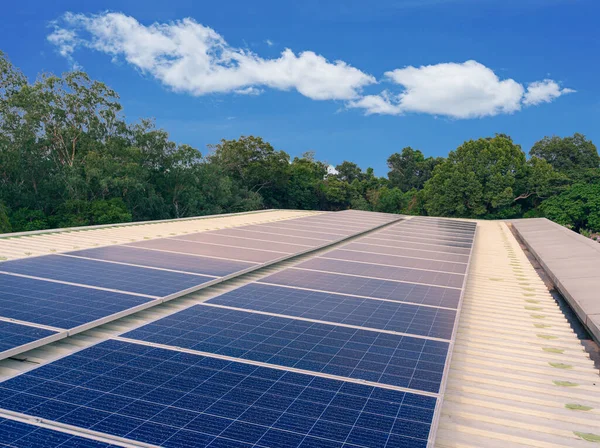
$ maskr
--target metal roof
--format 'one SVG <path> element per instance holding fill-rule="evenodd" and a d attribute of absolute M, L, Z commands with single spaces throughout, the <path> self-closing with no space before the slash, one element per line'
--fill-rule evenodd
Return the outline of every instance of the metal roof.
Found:
<path fill-rule="evenodd" d="M 598 439 L 600 424 L 600 398 L 597 371 L 570 325 L 506 224 L 492 221 L 479 221 L 446 388 L 435 445 L 442 447 L 586 447 Z M 8 259 L 108 245 L 213 229 L 293 218 L 316 212 L 276 211 L 212 217 L 51 233 L 43 232 L 0 240 L 0 256 Z M 0 362 L 0 380 L 100 341 L 212 297 L 305 260 L 307 255 L 256 271 L 96 328 Z"/>
<path fill-rule="evenodd" d="M 600 386 L 598 373 L 564 315 L 505 223 L 481 221 L 479 227 L 468 278 L 436 443 L 440 447 L 590 447 L 590 441 L 597 441 L 600 424 Z"/>

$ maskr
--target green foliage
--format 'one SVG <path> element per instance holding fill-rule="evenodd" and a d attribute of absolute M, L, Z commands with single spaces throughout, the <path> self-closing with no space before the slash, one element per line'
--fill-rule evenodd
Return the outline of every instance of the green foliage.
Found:
<path fill-rule="evenodd" d="M 48 220 L 43 211 L 39 210 L 31 210 L 27 208 L 20 208 L 10 218 L 12 226 L 12 230 L 16 232 L 29 231 L 41 230 L 49 228 Z"/>
<path fill-rule="evenodd" d="M 518 216 L 521 210 L 515 199 L 523 189 L 523 185 L 526 174 L 526 161 L 524 152 L 507 137 L 499 135 L 495 137 L 466 142 L 454 151 L 450 151 L 448 159 L 434 168 L 433 177 L 424 185 L 425 210 L 431 215 L 470 218 L 506 218 Z"/>
<path fill-rule="evenodd" d="M 219 143 L 211 147 L 213 153 L 210 157 L 210 161 L 223 169 L 224 173 L 239 183 L 249 191 L 260 193 L 267 207 L 281 207 L 285 202 L 285 193 L 286 185 L 289 179 L 289 155 L 283 151 L 276 151 L 270 144 L 259 137 L 251 136 L 247 137 L 243 136 L 236 140 L 223 140 Z"/>
<path fill-rule="evenodd" d="M 8 233 L 12 231 L 12 227 L 10 223 L 8 215 L 6 206 L 1 202 L 0 203 L 0 234 L 7 233 Z"/>
<path fill-rule="evenodd" d="M 125 204 L 121 198 L 114 198 L 107 200 L 97 200 L 92 202 L 90 208 L 90 218 L 92 223 L 98 225 L 125 222 L 130 222 L 132 219 L 132 215 L 128 212 Z"/>
<path fill-rule="evenodd" d="M 345 161 L 341 164 L 336 166 L 335 169 L 337 172 L 337 177 L 341 180 L 346 182 L 351 183 L 355 180 L 360 180 L 364 177 L 361 169 L 356 163 Z"/>
<path fill-rule="evenodd" d="M 584 229 L 596 232 L 600 232 L 600 183 L 596 184 L 575 184 L 561 194 L 550 198 L 542 202 L 539 208 L 544 216 L 558 223 L 569 227 L 577 231 Z"/>
<path fill-rule="evenodd" d="M 328 174 L 329 164 L 316 160 L 313 151 L 294 158 L 257 136 L 244 136 L 209 146 L 209 156 L 203 156 L 197 148 L 173 142 L 166 131 L 157 128 L 151 119 L 131 124 L 124 119 L 116 92 L 82 72 L 71 72 L 59 77 L 44 73 L 32 84 L 0 51 L 0 232 L 22 231 L 146 220 L 165 219 L 271 208 L 338 210 L 350 208 L 390 213 L 477 218 L 547 217 L 584 233 L 600 231 L 600 160 L 595 146 L 580 133 L 567 138 L 545 137 L 534 145 L 527 161 L 521 148 L 505 135 L 468 141 L 449 154 L 448 159 L 425 157 L 421 151 L 406 147 L 388 158 L 388 178 L 376 176 L 372 168 L 363 169 L 349 160 L 336 166 L 336 174 Z"/>
<path fill-rule="evenodd" d="M 387 163 L 390 170 L 388 174 L 389 181 L 392 187 L 396 187 L 405 192 L 414 189 L 422 189 L 426 181 L 432 177 L 434 168 L 442 162 L 443 158 L 425 158 L 420 150 L 415 150 L 410 147 L 404 147 L 401 153 L 394 153 L 388 158 Z"/>
<path fill-rule="evenodd" d="M 369 197 L 373 211 L 389 213 L 401 213 L 404 208 L 406 207 L 407 203 L 404 193 L 398 188 L 393 188 L 383 187 L 377 190 L 371 190 Z"/>
<path fill-rule="evenodd" d="M 578 175 L 588 169 L 598 169 L 600 165 L 600 158 L 596 146 L 590 141 L 586 139 L 584 135 L 576 133 L 571 137 L 561 138 L 557 136 L 549 137 L 545 137 L 534 144 L 530 151 L 530 156 L 545 159 L 554 169 L 571 177 L 577 179 Z"/>

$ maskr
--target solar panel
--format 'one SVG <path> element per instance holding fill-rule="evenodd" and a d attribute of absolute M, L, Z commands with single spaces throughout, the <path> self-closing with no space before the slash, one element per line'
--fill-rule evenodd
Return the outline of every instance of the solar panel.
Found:
<path fill-rule="evenodd" d="M 220 230 L 95 249 L 90 249 L 58 255 L 50 255 L 0 263 L 0 317 L 56 327 L 73 333 L 220 281 L 224 278 L 240 274 L 321 246 L 382 224 L 399 220 L 399 216 L 387 216 L 361 222 L 350 222 L 350 228 L 332 231 L 325 240 L 319 238 L 324 235 L 305 230 L 299 231 L 298 227 L 303 225 L 303 218 L 267 224 L 263 227 L 257 225 L 242 227 L 237 236 L 232 238 L 226 230 Z M 332 212 L 318 217 L 324 223 L 331 223 L 330 229 L 336 229 L 335 222 L 343 225 L 345 219 Z M 256 238 L 257 232 L 247 232 L 248 227 L 266 230 Z M 307 238 L 296 238 L 300 235 L 313 235 L 309 245 L 303 243 Z M 23 334 L 23 341 L 28 341 L 28 334 Z M 11 341 L 18 341 L 13 333 Z M 15 353 L 16 347 L 11 347 L 11 353 Z M 31 346 L 25 343 L 23 350 Z M 281 236 L 286 241 L 278 241 Z"/>
<path fill-rule="evenodd" d="M 243 447 L 425 447 L 432 438 L 432 427 L 444 379 L 475 227 L 441 220 L 429 225 L 394 225 L 235 290 L 140 327 L 123 335 L 0 383 L 0 408 L 129 440 L 168 447 L 228 446 Z M 69 272 L 69 265 L 47 267 L 43 274 L 55 276 L 49 297 L 43 291 L 40 305 L 47 306 L 48 316 L 28 304 L 39 280 L 0 274 L 23 283 L 13 285 L 6 299 L 9 311 L 40 320 L 72 319 L 66 304 L 89 305 L 72 300 L 78 289 L 101 294 L 120 294 L 102 289 L 104 280 L 120 287 L 148 291 L 152 286 L 164 295 L 175 282 L 182 288 L 187 278 L 215 278 L 262 266 L 268 262 L 328 244 L 344 235 L 395 220 L 390 215 L 348 211 L 294 222 L 256 225 L 260 231 L 232 229 L 77 252 L 76 257 L 56 257 L 88 263 L 92 272 Z M 155 278 L 146 282 L 142 271 L 175 276 L 161 282 Z M 60 283 L 82 279 L 96 284 L 86 288 Z M 142 292 L 121 296 L 150 300 L 156 296 Z M 50 311 L 58 297 L 66 297 L 55 316 Z M 19 309 L 17 299 L 27 295 L 27 308 Z M 310 232 L 311 225 L 324 230 L 319 233 Z M 116 275 L 121 268 L 131 275 Z M 113 306 L 109 296 L 103 304 Z M 96 265 L 111 265 L 95 271 Z M 390 239 L 391 245 L 376 243 Z"/>
<path fill-rule="evenodd" d="M 334 273 L 349 274 L 382 279 L 412 282 L 431 285 L 461 288 L 464 280 L 464 275 L 444 272 L 404 268 L 393 266 L 352 261 L 339 260 L 335 260 L 327 258 L 315 258 L 295 266 L 293 269 L 300 269 L 315 270 Z"/>
<path fill-rule="evenodd" d="M 230 236 L 211 234 L 195 234 L 191 235 L 183 235 L 173 239 L 212 244 L 223 245 L 231 247 L 247 248 L 252 249 L 266 249 L 273 251 L 287 253 L 293 253 L 311 248 L 310 246 L 268 241 L 265 245 L 266 240 L 261 240 L 242 238 L 233 238 Z"/>
<path fill-rule="evenodd" d="M 464 247 L 464 248 L 446 244 L 440 244 L 433 242 L 425 242 L 422 240 L 418 241 L 412 238 L 394 239 L 377 237 L 365 237 L 360 240 L 362 245 L 364 244 L 387 247 L 396 247 L 402 249 L 413 249 L 437 253 L 462 255 L 462 257 L 457 260 L 459 261 L 467 259 L 470 252 L 470 247 Z"/>
<path fill-rule="evenodd" d="M 293 319 L 201 305 L 196 305 L 127 333 L 123 337 L 200 351 L 311 371 L 431 392 L 438 392 L 448 349 L 448 342 L 430 340 Z"/>
<path fill-rule="evenodd" d="M 259 311 L 357 326 L 438 338 L 450 339 L 456 314 L 456 310 L 434 307 L 426 307 L 380 300 L 282 287 L 254 283 L 242 287 L 212 299 L 206 303 Z"/>
<path fill-rule="evenodd" d="M 456 261 L 443 261 L 437 260 L 434 258 L 449 258 L 446 256 L 440 256 L 430 252 L 396 249 L 398 248 L 380 251 L 380 248 L 367 247 L 368 251 L 360 251 L 365 246 L 359 243 L 353 243 L 331 251 L 323 257 L 338 259 L 383 264 L 393 266 L 450 272 L 462 274 L 466 272 L 467 263 Z"/>
<path fill-rule="evenodd" d="M 424 448 L 427 444 L 436 401 L 435 397 L 359 384 L 158 348 L 112 340 L 105 342 L 19 376 L 0 384 L 0 404 L 3 408 L 45 419 L 146 443 L 169 447 L 236 446 L 293 447 L 359 447 L 400 446 Z"/>
<path fill-rule="evenodd" d="M 328 292 L 339 293 L 397 301 L 453 308 L 457 307 L 461 291 L 457 289 L 451 289 L 442 287 L 421 285 L 412 283 L 401 283 L 384 280 L 349 276 L 331 273 L 303 271 L 288 269 L 263 278 L 259 282 L 287 286 L 291 286 Z"/>
<path fill-rule="evenodd" d="M 224 229 L 219 231 L 219 235 L 241 238 L 252 239 L 261 241 L 276 242 L 282 242 L 287 243 L 292 241 L 297 244 L 309 247 L 315 247 L 324 244 L 322 240 L 311 238 L 301 238 L 295 237 L 292 239 L 287 235 L 280 235 L 267 232 L 260 232 L 247 230 L 244 226 L 239 228 Z"/>
<path fill-rule="evenodd" d="M 75 286 L 47 281 L 0 274 L 0 314 L 4 317 L 58 328 L 69 329 L 97 320 L 106 316 L 152 302 L 151 298 Z"/>
<path fill-rule="evenodd" d="M 52 337 L 59 335 L 59 332 L 37 327 L 11 322 L 0 320 L 0 355 L 5 357 L 12 355 L 12 350 L 18 347 L 27 345 L 33 348 L 33 343 L 45 343 L 57 339 Z"/>
<path fill-rule="evenodd" d="M 215 276 L 225 276 L 252 267 L 254 263 L 249 263 L 231 260 L 225 260 L 214 258 L 187 255 L 174 253 L 159 253 L 138 248 L 124 246 L 111 246 L 70 252 L 71 255 L 101 260 L 125 263 L 136 265 L 176 270 L 185 272 Z"/>
<path fill-rule="evenodd" d="M 48 255 L 48 256 L 4 262 L 0 266 L 0 271 L 7 273 L 14 273 L 78 284 L 83 285 L 100 287 L 109 289 L 148 295 L 155 297 L 163 297 L 181 290 L 190 288 L 212 280 L 214 277 L 184 274 L 172 272 L 104 262 L 59 255 Z"/>
<path fill-rule="evenodd" d="M 248 262 L 255 264 L 259 264 L 273 261 L 291 255 L 287 253 L 265 250 L 247 249 L 225 246 L 196 243 L 190 241 L 162 239 L 156 239 L 135 243 L 131 243 L 126 246 L 141 248 L 153 249 L 171 252 L 176 252 L 182 254 L 195 255 Z M 266 248 L 268 243 L 264 243 Z"/>
<path fill-rule="evenodd" d="M 458 247 L 470 247 L 470 243 L 472 240 L 472 236 L 458 235 L 454 233 L 446 233 L 432 232 L 422 227 L 410 227 L 402 228 L 393 226 L 377 233 L 379 235 L 389 237 L 392 239 L 397 238 L 402 238 L 406 236 L 417 237 L 424 237 L 429 241 L 437 243 L 455 243 L 459 245 Z"/>
<path fill-rule="evenodd" d="M 0 418 L 0 447 L 7 447 L 20 448 L 29 447 L 34 448 L 38 447 L 49 448 L 108 448 L 117 447 L 117 445 L 113 445 L 55 430 L 19 421 L 4 418 Z"/>

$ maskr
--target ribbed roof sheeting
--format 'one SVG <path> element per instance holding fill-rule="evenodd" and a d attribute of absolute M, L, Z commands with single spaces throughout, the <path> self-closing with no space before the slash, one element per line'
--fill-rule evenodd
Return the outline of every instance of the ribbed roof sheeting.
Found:
<path fill-rule="evenodd" d="M 488 447 L 590 447 L 590 441 L 597 441 L 600 430 L 600 380 L 598 373 L 563 314 L 506 225 L 500 222 L 480 222 L 472 259 L 436 442 L 437 447 L 471 448 Z"/>

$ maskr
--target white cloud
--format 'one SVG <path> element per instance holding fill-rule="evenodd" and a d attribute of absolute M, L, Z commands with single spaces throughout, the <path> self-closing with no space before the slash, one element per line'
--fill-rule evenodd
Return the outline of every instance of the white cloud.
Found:
<path fill-rule="evenodd" d="M 255 87 L 250 86 L 245 88 L 235 90 L 234 92 L 238 94 L 245 95 L 255 95 L 253 96 L 259 95 L 263 92 L 262 90 Z"/>
<path fill-rule="evenodd" d="M 563 88 L 555 81 L 548 79 L 531 83 L 526 87 L 511 78 L 501 80 L 493 70 L 476 61 L 471 60 L 461 63 L 445 63 L 416 67 L 410 66 L 386 72 L 383 79 L 392 85 L 378 94 L 363 94 L 364 87 L 377 83 L 375 77 L 342 61 L 331 61 L 312 51 L 296 53 L 287 48 L 276 58 L 264 58 L 247 49 L 233 47 L 216 31 L 189 18 L 174 22 L 144 25 L 123 13 L 107 13 L 92 15 L 66 13 L 59 21 L 53 22 L 54 30 L 48 37 L 48 41 L 57 47 L 59 53 L 77 67 L 72 55 L 80 48 L 92 49 L 111 56 L 114 62 L 124 60 L 145 74 L 152 76 L 173 90 L 198 96 L 215 93 L 233 93 L 243 95 L 259 95 L 267 88 L 286 91 L 295 90 L 312 100 L 341 100 L 349 108 L 359 108 L 367 114 L 398 115 L 409 113 L 422 113 L 464 119 L 513 113 L 524 107 L 551 101 L 574 90 Z M 264 40 L 269 47 L 273 42 Z"/>
<path fill-rule="evenodd" d="M 523 104 L 528 106 L 533 105 L 537 105 L 543 103 L 548 103 L 562 95 L 575 92 L 575 90 L 567 88 L 561 89 L 558 83 L 550 79 L 544 79 L 546 80 L 534 82 L 529 84 L 523 100 Z"/>
<path fill-rule="evenodd" d="M 54 32 L 48 36 L 48 40 L 55 45 L 64 56 L 71 56 L 78 47 L 90 48 L 110 55 L 114 58 L 122 58 L 145 73 L 150 74 L 172 89 L 196 95 L 231 92 L 256 94 L 262 86 L 285 91 L 295 89 L 303 95 L 316 100 L 349 100 L 359 97 L 362 87 L 375 82 L 375 78 L 341 61 L 331 62 L 310 50 L 297 54 L 289 49 L 284 50 L 279 58 L 264 59 L 248 50 L 232 47 L 215 31 L 189 18 L 177 22 L 157 23 L 147 26 L 140 24 L 135 18 L 119 13 L 107 13 L 89 16 L 67 13 L 55 26 Z"/>
<path fill-rule="evenodd" d="M 264 42 L 270 47 L 274 45 L 274 42 L 269 39 L 266 39 Z"/>
<path fill-rule="evenodd" d="M 378 95 L 365 96 L 349 103 L 349 107 L 364 109 L 366 114 L 379 114 L 398 115 L 412 112 L 446 116 L 459 119 L 463 119 L 497 115 L 503 113 L 512 113 L 520 110 L 522 106 L 549 102 L 563 94 L 572 92 L 571 89 L 560 89 L 555 81 L 547 80 L 530 84 L 526 92 L 523 85 L 512 79 L 501 80 L 491 69 L 478 62 L 472 60 L 461 63 L 443 63 L 415 68 L 411 66 L 386 72 L 385 76 L 389 81 L 402 87 L 403 91 L 396 95 L 385 91 Z"/>
<path fill-rule="evenodd" d="M 403 112 L 398 100 L 395 96 L 384 90 L 381 94 L 375 95 L 366 95 L 357 100 L 351 101 L 348 103 L 348 107 L 353 108 L 359 108 L 364 109 L 366 115 L 376 114 L 387 115 L 399 115 Z"/>

